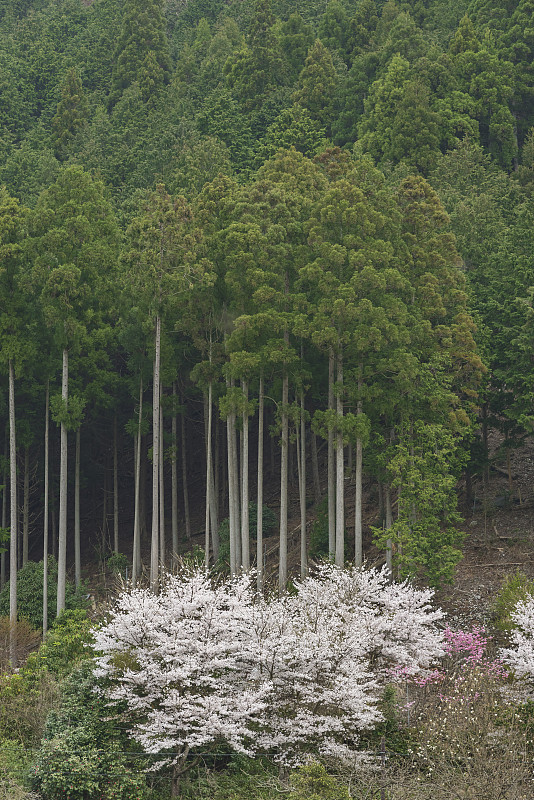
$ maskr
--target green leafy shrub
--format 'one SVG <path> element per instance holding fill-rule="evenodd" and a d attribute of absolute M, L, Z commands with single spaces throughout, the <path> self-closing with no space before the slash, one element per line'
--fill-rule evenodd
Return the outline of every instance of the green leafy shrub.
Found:
<path fill-rule="evenodd" d="M 88 658 L 92 653 L 90 648 L 93 641 L 91 631 L 93 624 L 82 609 L 65 610 L 56 621 L 53 629 L 49 631 L 44 641 L 38 651 L 30 655 L 22 672 L 28 676 L 44 668 L 58 677 L 63 677 L 72 671 L 79 662 Z"/>
<path fill-rule="evenodd" d="M 111 553 L 106 560 L 106 565 L 109 570 L 115 573 L 119 573 L 125 577 L 126 576 L 126 572 L 129 567 L 129 561 L 126 555 L 122 553 Z"/>
<path fill-rule="evenodd" d="M 85 661 L 64 681 L 60 708 L 50 712 L 47 719 L 43 739 L 32 773 L 32 785 L 45 800 L 97 800 L 140 800 L 147 794 L 142 769 L 133 769 L 128 762 L 126 753 L 135 747 L 127 739 L 115 722 L 113 712 L 98 692 L 98 682 L 93 673 L 93 662 Z"/>
<path fill-rule="evenodd" d="M 64 612 L 37 651 L 30 654 L 25 663 L 17 672 L 5 672 L 0 675 L 0 738 L 11 738 L 29 747 L 33 746 L 40 740 L 48 712 L 57 700 L 59 689 L 59 681 L 71 672 L 81 660 L 86 660 L 92 653 L 90 647 L 92 642 L 91 629 L 92 623 L 83 611 L 79 609 Z"/>
<path fill-rule="evenodd" d="M 40 633 L 33 628 L 28 621 L 24 619 L 11 623 L 9 616 L 0 616 L 0 672 L 5 671 L 9 671 L 10 667 L 11 651 L 11 634 L 14 626 L 15 652 L 14 653 L 16 666 L 24 662 L 31 651 L 37 648 L 40 642 Z"/>
<path fill-rule="evenodd" d="M 291 780 L 292 790 L 288 796 L 288 800 L 350 800 L 350 796 L 346 786 L 338 782 L 335 778 L 328 774 L 324 766 L 316 762 L 314 762 L 301 767 L 292 775 Z"/>
<path fill-rule="evenodd" d="M 517 571 L 506 576 L 493 604 L 493 615 L 494 625 L 496 629 L 507 635 L 515 628 L 515 624 L 511 618 L 511 614 L 514 610 L 518 602 L 524 600 L 530 595 L 534 595 L 534 580 L 530 579 L 522 571 Z"/>
<path fill-rule="evenodd" d="M 240 755 L 233 755 L 222 760 L 222 755 L 216 763 L 209 764 L 210 770 L 203 765 L 193 770 L 183 782 L 180 789 L 180 797 L 184 800 L 279 800 L 284 796 L 283 787 L 278 784 L 277 779 L 278 769 L 267 759 L 258 757 L 250 758 Z M 161 797 L 168 798 L 168 793 Z"/>
<path fill-rule="evenodd" d="M 37 797 L 32 793 L 24 786 L 28 767 L 28 752 L 24 746 L 19 742 L 8 739 L 0 740 L 0 800 L 30 800 Z"/>
<path fill-rule="evenodd" d="M 34 672 L 28 673 L 23 669 L 17 672 L 7 672 L 0 674 L 0 740 L 9 739 L 19 743 L 25 747 L 32 747 L 39 741 L 42 734 L 47 713 L 57 698 L 57 681 L 46 669 L 41 668 Z"/>
<path fill-rule="evenodd" d="M 33 774 L 32 782 L 44 800 L 97 800 L 139 800 L 146 796 L 143 779 L 125 764 L 125 758 L 118 745 L 112 742 L 105 751 L 101 748 L 95 738 L 93 732 L 83 727 L 65 729 L 53 738 L 43 742 Z"/>
<path fill-rule="evenodd" d="M 37 631 L 42 627 L 43 609 L 43 574 L 44 566 L 42 562 L 28 562 L 17 574 L 17 599 L 19 619 L 25 618 Z M 48 624 L 50 628 L 55 624 L 57 599 L 57 563 L 53 557 L 49 556 L 48 563 Z M 84 591 L 76 592 L 74 585 L 68 580 L 66 584 L 65 609 L 85 608 L 87 604 Z M 0 615 L 9 615 L 9 587 L 7 583 L 0 593 Z"/>

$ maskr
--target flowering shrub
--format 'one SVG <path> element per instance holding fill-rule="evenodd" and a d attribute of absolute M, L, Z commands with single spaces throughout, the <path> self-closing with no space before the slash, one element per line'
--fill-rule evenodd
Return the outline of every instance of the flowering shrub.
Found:
<path fill-rule="evenodd" d="M 478 699 L 486 686 L 487 690 L 496 682 L 503 682 L 509 675 L 502 660 L 489 657 L 487 653 L 488 644 L 491 640 L 482 626 L 474 626 L 470 631 L 454 630 L 447 623 L 443 632 L 443 657 L 439 666 L 431 670 L 412 676 L 406 668 L 397 666 L 389 672 L 394 681 L 409 681 L 416 687 L 423 689 L 432 685 L 437 685 L 436 699 L 452 703 L 468 704 Z M 480 689 L 474 688 L 480 683 Z"/>

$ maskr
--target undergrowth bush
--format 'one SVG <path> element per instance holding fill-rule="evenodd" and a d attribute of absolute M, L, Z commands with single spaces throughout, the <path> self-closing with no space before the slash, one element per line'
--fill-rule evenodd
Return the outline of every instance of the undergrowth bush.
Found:
<path fill-rule="evenodd" d="M 309 764 L 301 767 L 291 776 L 291 782 L 292 790 L 288 796 L 288 800 L 350 800 L 348 788 L 335 778 L 327 773 L 325 766 L 317 762 L 313 762 Z"/>
<path fill-rule="evenodd" d="M 9 669 L 11 653 L 10 648 L 11 633 L 14 632 L 15 648 L 14 656 L 16 665 L 24 662 L 28 656 L 39 644 L 41 638 L 39 632 L 34 629 L 27 620 L 23 619 L 18 621 L 13 625 L 8 616 L 0 616 L 0 673 Z"/>
<path fill-rule="evenodd" d="M 271 800 L 280 799 L 282 787 L 278 779 L 278 771 L 268 759 L 260 758 L 251 759 L 240 755 L 233 755 L 227 757 L 222 764 L 212 764 L 208 770 L 203 766 L 199 766 L 196 770 L 192 770 L 182 784 L 180 795 L 183 800 Z"/>
<path fill-rule="evenodd" d="M 534 595 L 534 580 L 529 578 L 522 572 L 518 570 L 514 573 L 508 574 L 505 578 L 493 604 L 493 622 L 496 629 L 507 636 L 517 627 L 511 616 L 518 602 L 526 600 L 529 595 Z"/>
<path fill-rule="evenodd" d="M 44 567 L 43 562 L 29 562 L 17 572 L 17 597 L 18 619 L 25 619 L 37 630 L 42 629 L 43 611 L 43 577 Z M 49 556 L 48 561 L 48 627 L 53 627 L 56 619 L 57 595 L 57 563 L 53 557 Z M 65 608 L 69 610 L 87 607 L 85 587 L 77 593 L 73 583 L 67 580 L 65 594 Z M 7 582 L 0 593 L 0 615 L 9 615 L 9 586 Z"/>
<path fill-rule="evenodd" d="M 92 624 L 83 610 L 65 611 L 57 620 L 55 628 L 50 631 L 38 650 L 30 654 L 25 663 L 15 672 L 6 671 L 0 675 L 0 738 L 10 738 L 30 747 L 34 746 L 39 740 L 42 734 L 47 714 L 57 700 L 59 693 L 59 682 L 74 669 L 79 662 L 90 655 L 92 638 L 90 631 Z"/>
<path fill-rule="evenodd" d="M 124 734 L 115 721 L 115 715 L 98 692 L 98 679 L 93 675 L 94 663 L 86 660 L 70 674 L 63 683 L 60 707 L 50 712 L 46 721 L 43 739 L 32 772 L 32 785 L 45 800 L 87 800 L 91 798 L 102 800 L 141 800 L 147 795 L 141 760 L 133 769 L 128 759 L 128 752 L 134 750 L 139 757 L 143 755 Z"/>
<path fill-rule="evenodd" d="M 18 742 L 8 739 L 0 740 L 0 800 L 30 800 L 38 797 L 27 789 L 25 784 L 27 775 L 29 760 L 29 754 L 25 747 Z"/>

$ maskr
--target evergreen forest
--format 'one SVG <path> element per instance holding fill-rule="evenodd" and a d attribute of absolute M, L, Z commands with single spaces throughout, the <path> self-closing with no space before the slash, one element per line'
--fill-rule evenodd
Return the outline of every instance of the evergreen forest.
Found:
<path fill-rule="evenodd" d="M 504 762 L 510 752 L 523 755 L 507 765 L 508 795 L 497 781 L 481 793 L 489 799 L 523 800 L 532 763 L 533 703 L 501 704 L 502 685 L 510 679 L 486 627 L 461 631 L 430 611 L 431 593 L 454 583 L 466 536 L 464 518 L 472 509 L 487 508 L 495 452 L 508 482 L 503 504 L 524 503 L 513 495 L 513 459 L 534 433 L 534 0 L 0 0 L 0 800 L 162 800 L 171 794 L 199 800 L 269 800 L 284 791 L 290 800 L 470 798 L 487 776 L 475 753 Z M 139 677 L 145 668 L 157 685 L 155 656 L 175 647 L 147 627 L 143 643 L 132 644 L 149 611 L 170 626 L 186 595 L 229 659 L 228 632 L 234 629 L 235 661 L 198 655 L 210 677 L 196 686 L 212 730 L 204 733 L 199 720 L 178 740 L 173 716 L 156 715 L 182 702 L 196 679 L 175 676 L 149 705 L 150 685 Z M 517 642 L 534 584 L 520 573 L 506 579 L 494 606 L 501 646 Z M 378 757 L 379 769 L 360 780 L 353 749 Z M 461 735 L 433 727 L 445 701 Z M 368 640 L 357 617 L 383 619 L 381 633 Z M 447 737 L 450 756 L 437 763 L 430 742 Z M 437 793 L 459 776 L 473 782 L 456 794 Z M 358 681 L 344 708 L 336 682 Z M 485 704 L 474 729 L 464 702 Z M 417 658 L 409 648 L 442 631 Z M 306 689 L 299 686 L 303 673 L 324 675 Z M 259 663 L 253 692 L 246 664 Z M 323 731 L 298 740 L 299 725 Z M 267 650 L 288 654 L 262 662 Z M 226 695 L 214 697 L 230 673 Z M 258 637 L 241 641 L 243 627 Z"/>

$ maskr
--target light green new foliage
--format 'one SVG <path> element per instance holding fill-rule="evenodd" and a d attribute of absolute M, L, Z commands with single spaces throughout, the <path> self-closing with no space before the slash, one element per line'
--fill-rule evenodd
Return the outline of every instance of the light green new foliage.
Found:
<path fill-rule="evenodd" d="M 493 602 L 492 608 L 494 625 L 500 631 L 506 635 L 509 636 L 512 631 L 517 628 L 517 624 L 512 620 L 511 615 L 515 610 L 518 603 L 527 601 L 530 597 L 534 595 L 534 580 L 526 575 L 518 569 L 515 573 L 511 573 L 506 576 Z"/>
<path fill-rule="evenodd" d="M 395 549 L 394 566 L 400 578 L 420 578 L 434 587 L 452 581 L 455 566 L 461 557 L 462 532 L 455 527 L 460 518 L 456 511 L 456 495 L 455 491 L 457 476 L 450 466 L 458 457 L 458 437 L 441 424 L 419 421 L 397 428 L 397 440 L 387 466 L 391 485 L 398 490 L 398 516 L 389 531 L 374 529 L 376 544 L 385 550 L 387 540 L 392 541 Z"/>
<path fill-rule="evenodd" d="M 348 788 L 333 777 L 329 775 L 324 766 L 316 762 L 312 762 L 299 768 L 291 777 L 291 790 L 288 796 L 288 800 L 350 800 L 350 796 Z"/>

